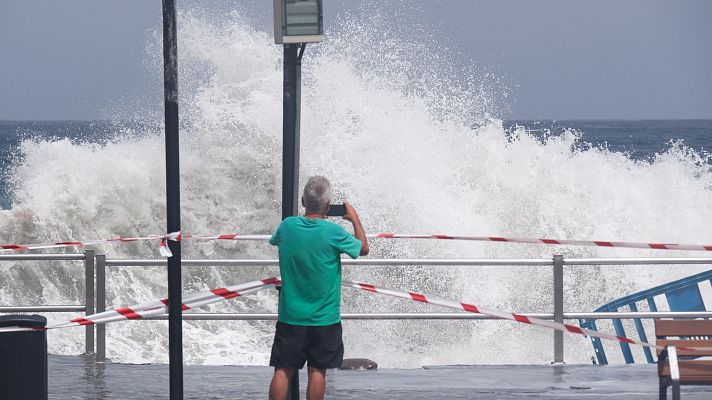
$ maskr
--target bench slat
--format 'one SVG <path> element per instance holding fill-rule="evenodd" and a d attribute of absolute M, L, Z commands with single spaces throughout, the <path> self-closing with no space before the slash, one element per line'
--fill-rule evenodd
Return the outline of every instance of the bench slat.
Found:
<path fill-rule="evenodd" d="M 698 381 L 705 381 L 709 380 L 712 384 L 712 360 L 679 360 L 678 362 L 681 382 L 683 379 L 688 380 L 692 379 Z M 665 360 L 658 364 L 658 372 L 659 376 L 670 376 L 669 360 Z"/>
<path fill-rule="evenodd" d="M 712 336 L 712 320 L 655 320 L 655 329 L 657 338 L 662 338 L 668 336 Z"/>
<path fill-rule="evenodd" d="M 657 345 L 662 346 L 672 345 L 676 347 L 678 357 L 679 356 L 712 356 L 712 340 L 677 340 L 657 339 Z M 679 347 L 701 347 L 706 348 L 703 350 L 688 350 L 682 349 Z M 663 350 L 658 349 L 657 353 L 658 357 Z"/>

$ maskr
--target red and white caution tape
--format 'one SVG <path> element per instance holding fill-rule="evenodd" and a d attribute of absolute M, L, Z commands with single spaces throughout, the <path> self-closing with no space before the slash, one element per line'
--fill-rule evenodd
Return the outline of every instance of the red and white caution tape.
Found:
<path fill-rule="evenodd" d="M 557 245 L 600 247 L 637 248 L 643 249 L 670 250 L 712 251 L 712 245 L 661 243 L 606 241 L 584 240 L 569 240 L 534 238 L 510 238 L 490 236 L 471 236 L 436 234 L 411 234 L 391 233 L 367 234 L 367 238 L 380 239 L 417 239 L 440 240 L 477 241 L 483 241 L 488 242 Z M 182 235 L 182 240 L 267 240 L 271 237 L 270 235 L 238 234 L 221 234 L 219 235 L 200 235 L 196 236 Z"/>
<path fill-rule="evenodd" d="M 515 313 L 507 313 L 484 308 L 470 304 L 455 301 L 411 292 L 398 291 L 392 289 L 377 287 L 373 285 L 359 282 L 345 280 L 341 283 L 344 286 L 387 295 L 441 306 L 462 311 L 481 314 L 501 319 L 539 326 L 555 330 L 588 336 L 597 337 L 604 339 L 662 350 L 664 347 L 649 343 L 635 340 L 625 337 L 582 328 L 571 325 L 532 317 L 528 317 Z"/>
<path fill-rule="evenodd" d="M 21 251 L 41 249 L 66 248 L 74 248 L 102 244 L 126 243 L 130 242 L 147 241 L 151 241 L 160 240 L 160 253 L 167 257 L 173 256 L 167 246 L 167 240 L 180 240 L 181 236 L 180 232 L 175 232 L 164 235 L 152 235 L 140 237 L 117 238 L 96 240 L 78 241 L 70 241 L 34 244 L 25 244 L 21 245 L 15 244 L 8 244 L 0 245 L 0 253 L 7 251 Z"/>
<path fill-rule="evenodd" d="M 162 299 L 107 311 L 82 317 L 78 317 L 65 322 L 50 325 L 45 328 L 11 327 L 0 327 L 0 332 L 9 332 L 54 329 L 136 319 L 143 319 L 147 317 L 163 314 L 168 311 L 168 299 Z M 269 286 L 281 284 L 280 277 L 269 278 L 202 292 L 184 297 L 182 307 L 183 311 L 252 293 Z"/>
<path fill-rule="evenodd" d="M 704 251 L 712 251 L 712 245 L 660 243 L 626 242 L 582 240 L 573 240 L 518 238 L 490 237 L 480 236 L 464 236 L 435 234 L 431 235 L 411 234 L 403 234 L 381 233 L 382 234 L 369 235 L 369 237 L 388 239 L 430 239 L 453 240 L 476 241 L 499 242 L 535 244 L 604 247 L 634 248 L 664 250 L 681 250 Z"/>
<path fill-rule="evenodd" d="M 344 279 L 342 286 L 354 288 L 376 293 L 428 303 L 462 311 L 482 314 L 501 319 L 539 326 L 555 330 L 599 338 L 662 350 L 665 347 L 598 331 L 586 329 L 567 324 L 550 321 L 532 317 L 528 317 L 515 313 L 508 313 L 485 308 L 466 303 L 410 292 L 399 291 Z M 0 327 L 0 333 L 11 332 L 55 329 L 111 322 L 146 318 L 152 316 L 166 313 L 168 309 L 168 299 L 162 299 L 82 317 L 78 317 L 71 320 L 42 328 L 17 326 L 11 327 Z M 279 276 L 211 290 L 186 296 L 182 305 L 182 311 L 253 293 L 265 287 L 282 284 Z M 679 347 L 689 351 L 702 348 L 695 348 Z"/>
<path fill-rule="evenodd" d="M 583 240 L 570 240 L 531 238 L 510 238 L 490 236 L 471 236 L 436 234 L 411 234 L 391 233 L 367 234 L 367 238 L 378 239 L 416 239 L 439 240 L 476 241 L 507 243 L 581 246 L 598 247 L 638 248 L 643 249 L 670 250 L 712 251 L 712 245 L 661 243 L 631 242 Z M 238 234 L 222 234 L 220 235 L 200 235 L 196 236 L 182 235 L 182 240 L 267 240 L 271 237 L 270 235 Z"/>

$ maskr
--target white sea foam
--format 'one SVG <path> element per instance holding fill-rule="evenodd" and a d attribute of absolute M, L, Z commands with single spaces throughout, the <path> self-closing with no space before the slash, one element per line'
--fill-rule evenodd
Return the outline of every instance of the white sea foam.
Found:
<path fill-rule="evenodd" d="M 302 179 L 317 173 L 329 176 L 335 185 L 336 199 L 348 199 L 359 209 L 368 232 L 413 232 L 640 241 L 711 242 L 712 175 L 704 158 L 676 145 L 650 163 L 633 161 L 622 154 L 598 149 L 581 150 L 576 132 L 540 141 L 523 130 L 506 131 L 495 117 L 503 109 L 506 90 L 493 75 L 479 70 L 455 71 L 445 52 L 369 30 L 369 25 L 346 23 L 323 44 L 309 47 L 305 56 L 302 113 Z M 184 231 L 198 234 L 223 232 L 270 233 L 279 222 L 281 151 L 281 52 L 266 33 L 255 30 L 235 13 L 216 23 L 205 17 L 185 12 L 179 22 L 182 137 L 182 224 Z M 100 144 L 59 141 L 27 140 L 21 144 L 22 161 L 13 166 L 14 208 L 0 214 L 0 241 L 19 243 L 153 234 L 164 231 L 164 196 L 163 141 L 158 129 Z M 387 367 L 416 367 L 424 364 L 487 363 L 539 363 L 551 361 L 551 333 L 502 322 L 453 322 L 349 321 L 345 323 L 346 357 L 370 357 Z M 551 269 L 539 267 L 494 268 L 346 267 L 345 277 L 476 303 L 504 310 L 544 312 L 551 309 Z M 189 363 L 224 364 L 264 364 L 268 361 L 273 322 L 193 322 L 184 324 L 185 359 Z M 612 298 L 700 271 L 705 267 L 566 268 L 566 308 L 571 311 L 589 311 Z M 0 263 L 0 304 L 79 304 L 83 297 L 82 266 L 56 263 Z M 555 252 L 571 256 L 601 256 L 662 255 L 651 251 L 423 241 L 373 241 L 371 257 L 549 257 Z M 167 331 L 165 322 L 131 322 L 109 325 L 108 356 L 115 361 L 142 363 L 167 361 Z M 127 305 L 165 296 L 165 274 L 161 268 L 110 268 L 108 274 L 109 306 Z M 268 268 L 184 268 L 185 293 L 265 277 L 277 271 Z M 277 254 L 264 243 L 184 243 L 185 258 L 272 258 Z M 440 311 L 425 305 L 345 290 L 343 311 Z M 275 293 L 271 291 L 207 308 L 212 311 L 275 312 Z M 50 332 L 50 352 L 75 355 L 83 350 L 81 328 Z M 155 244 L 129 244 L 98 248 L 110 257 L 158 257 Z M 592 352 L 586 338 L 571 337 L 567 343 L 568 362 L 587 362 Z M 52 322 L 68 318 L 67 314 L 49 316 Z"/>

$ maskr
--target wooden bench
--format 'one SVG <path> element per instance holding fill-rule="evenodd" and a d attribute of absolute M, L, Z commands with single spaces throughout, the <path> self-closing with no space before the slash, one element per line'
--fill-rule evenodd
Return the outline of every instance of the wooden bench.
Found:
<path fill-rule="evenodd" d="M 704 320 L 655 320 L 655 329 L 658 346 L 665 346 L 664 350 L 658 349 L 659 399 L 663 400 L 667 398 L 667 387 L 672 385 L 673 400 L 680 400 L 680 385 L 712 385 L 712 360 L 698 359 L 699 357 L 712 356 L 712 321 Z M 694 347 L 699 349 L 685 349 Z"/>

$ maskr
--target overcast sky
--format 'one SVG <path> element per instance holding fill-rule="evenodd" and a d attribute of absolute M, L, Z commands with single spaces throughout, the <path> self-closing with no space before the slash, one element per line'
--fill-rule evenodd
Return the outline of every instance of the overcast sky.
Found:
<path fill-rule="evenodd" d="M 513 85 L 510 119 L 583 119 L 620 118 L 627 119 L 712 118 L 712 0 L 590 0 L 488 0 L 382 0 L 382 8 L 423 19 L 453 49 L 462 53 L 463 59 L 501 75 Z M 160 0 L 0 0 L 0 119 L 100 119 L 110 117 L 106 112 L 127 97 L 161 99 L 162 82 L 145 67 L 149 31 L 160 26 Z M 271 0 L 202 0 L 201 5 L 227 9 L 240 2 L 263 20 L 263 28 L 271 25 Z M 327 34 L 335 15 L 361 10 L 358 0 L 324 0 Z M 187 1 L 178 0 L 179 7 Z"/>

